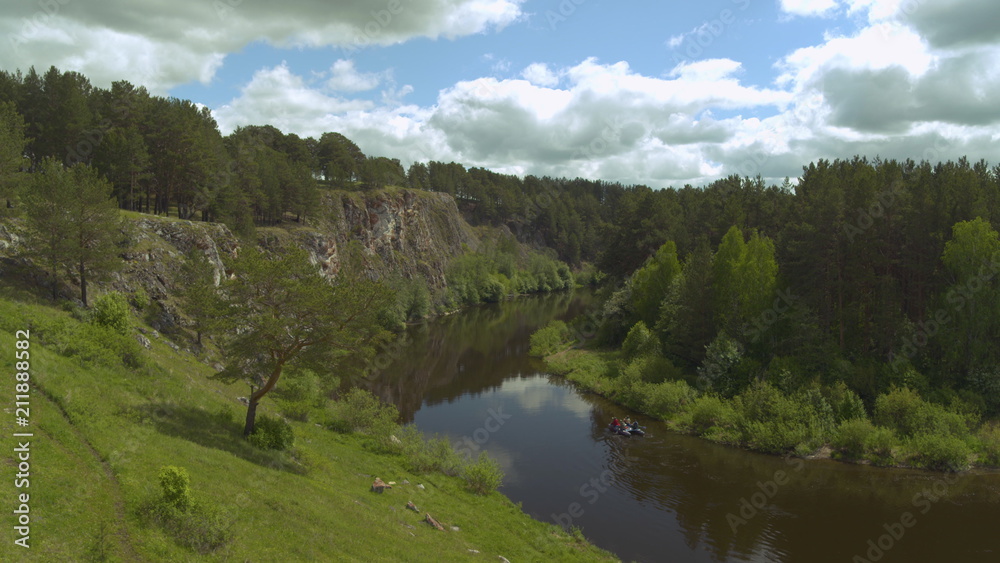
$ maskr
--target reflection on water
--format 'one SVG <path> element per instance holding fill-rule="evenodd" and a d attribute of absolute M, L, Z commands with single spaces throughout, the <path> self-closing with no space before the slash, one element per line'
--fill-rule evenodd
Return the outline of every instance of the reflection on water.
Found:
<path fill-rule="evenodd" d="M 507 473 L 502 491 L 537 519 L 580 528 L 591 541 L 629 561 L 840 561 L 913 561 L 1000 561 L 1000 540 L 994 530 L 1000 513 L 1000 475 L 993 473 L 962 474 L 945 483 L 939 474 L 902 470 L 885 470 L 826 461 L 806 461 L 754 454 L 671 433 L 658 423 L 638 416 L 649 432 L 645 438 L 616 436 L 605 430 L 610 417 L 631 414 L 593 395 L 580 393 L 560 378 L 544 375 L 542 364 L 526 356 L 528 335 L 551 318 L 573 316 L 591 297 L 560 296 L 522 300 L 463 313 L 416 329 L 409 350 L 374 383 L 373 390 L 396 404 L 423 432 L 444 434 L 471 454 L 486 448 Z M 895 524 L 908 512 L 910 527 Z"/>

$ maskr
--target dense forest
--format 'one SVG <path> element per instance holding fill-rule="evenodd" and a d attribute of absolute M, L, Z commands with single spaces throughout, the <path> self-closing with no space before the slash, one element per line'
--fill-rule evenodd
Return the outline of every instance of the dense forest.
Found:
<path fill-rule="evenodd" d="M 522 242 L 553 249 L 560 259 L 574 266 L 595 265 L 613 283 L 626 284 L 609 302 L 602 338 L 618 344 L 639 320 L 659 336 L 664 353 L 677 368 L 693 374 L 728 341 L 741 349 L 735 387 L 779 370 L 845 382 L 868 401 L 891 386 L 905 384 L 926 393 L 966 393 L 985 410 L 1000 410 L 1000 372 L 995 343 L 1000 335 L 1000 290 L 996 277 L 999 244 L 994 226 L 1000 210 L 1000 168 L 983 162 L 919 162 L 860 157 L 807 164 L 798 180 L 770 186 L 761 178 L 729 176 L 705 186 L 656 189 L 593 180 L 504 175 L 455 163 L 417 162 L 405 169 L 397 158 L 367 155 L 352 141 L 336 131 L 306 139 L 267 125 L 243 127 L 223 137 L 208 109 L 190 101 L 155 96 L 123 80 L 106 89 L 93 87 L 85 76 L 52 68 L 40 75 L 34 70 L 0 73 L 0 115 L 5 139 L 23 135 L 23 154 L 5 160 L 1 187 L 10 201 L 15 176 L 44 170 L 46 158 L 88 166 L 111 183 L 119 208 L 228 224 L 237 234 L 252 235 L 255 226 L 306 220 L 322 189 L 369 190 L 394 185 L 450 193 L 473 225 L 507 226 Z"/>

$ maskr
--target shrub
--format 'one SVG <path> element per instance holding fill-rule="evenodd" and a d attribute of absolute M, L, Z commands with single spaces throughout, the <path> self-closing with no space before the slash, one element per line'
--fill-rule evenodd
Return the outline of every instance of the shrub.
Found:
<path fill-rule="evenodd" d="M 488 303 L 496 303 L 502 301 L 506 296 L 507 289 L 503 279 L 498 275 L 489 275 L 482 285 L 479 292 L 481 300 Z"/>
<path fill-rule="evenodd" d="M 730 426 L 734 423 L 736 415 L 732 407 L 724 402 L 720 397 L 713 395 L 703 395 L 694 400 L 689 411 L 689 426 L 696 434 L 703 434 L 711 428 Z"/>
<path fill-rule="evenodd" d="M 393 405 L 384 403 L 370 392 L 359 388 L 351 388 L 334 406 L 334 410 L 343 420 L 347 421 L 353 431 L 364 431 L 369 432 L 394 426 L 398 416 L 398 409 Z"/>
<path fill-rule="evenodd" d="M 845 421 L 854 419 L 867 418 L 867 414 L 863 402 L 859 396 L 842 382 L 838 382 L 833 386 L 826 389 L 827 400 L 832 409 L 835 421 L 840 424 Z"/>
<path fill-rule="evenodd" d="M 489 457 L 485 452 L 480 452 L 478 459 L 474 462 L 469 464 L 464 467 L 461 474 L 467 485 L 472 491 L 478 494 L 487 494 L 497 489 L 502 483 L 504 474 L 498 462 Z"/>
<path fill-rule="evenodd" d="M 905 388 L 894 388 L 887 393 L 879 396 L 876 400 L 874 412 L 874 420 L 877 424 L 897 430 L 901 436 L 912 437 L 918 434 L 946 434 L 956 436 L 968 436 L 968 429 L 963 418 L 959 415 L 948 411 L 942 406 L 926 402 L 915 391 Z"/>
<path fill-rule="evenodd" d="M 884 467 L 893 465 L 896 461 L 895 450 L 899 443 L 897 436 L 893 430 L 886 427 L 876 426 L 873 431 L 869 434 L 865 443 L 868 458 L 874 465 Z"/>
<path fill-rule="evenodd" d="M 697 391 L 692 388 L 684 381 L 669 381 L 649 386 L 648 391 L 644 398 L 643 410 L 648 413 L 665 419 L 669 419 L 682 411 L 697 399 Z"/>
<path fill-rule="evenodd" d="M 749 388 L 736 398 L 735 408 L 739 417 L 737 423 L 743 442 L 754 449 L 771 453 L 779 453 L 794 450 L 801 446 L 806 449 L 814 449 L 822 444 L 832 426 L 832 414 L 829 407 L 817 391 L 813 390 L 801 392 L 794 399 L 786 396 L 779 390 L 766 383 L 759 383 Z"/>
<path fill-rule="evenodd" d="M 94 302 L 91 314 L 91 322 L 99 326 L 106 327 L 119 334 L 124 336 L 128 334 L 131 327 L 129 306 L 127 298 L 123 294 L 116 292 L 111 292 L 100 296 Z"/>
<path fill-rule="evenodd" d="M 392 437 L 399 429 L 397 422 L 399 416 L 398 409 L 393 405 L 385 403 L 366 390 L 358 388 L 352 388 L 331 407 L 331 416 L 327 426 L 332 429 L 339 431 L 360 432 L 370 436 L 374 441 L 377 450 L 388 452 L 394 451 L 398 449 L 397 445 L 393 443 Z"/>
<path fill-rule="evenodd" d="M 706 348 L 706 356 L 701 366 L 698 367 L 697 372 L 700 379 L 708 383 L 712 389 L 730 396 L 734 390 L 739 387 L 731 378 L 734 368 L 743 357 L 743 349 L 741 344 L 734 340 L 729 338 L 724 334 L 720 333 Z"/>
<path fill-rule="evenodd" d="M 455 451 L 450 442 L 444 436 L 421 441 L 417 449 L 410 452 L 409 457 L 414 470 L 423 473 L 435 471 L 447 475 L 454 476 L 459 474 L 465 461 L 459 453 Z"/>
<path fill-rule="evenodd" d="M 260 449 L 285 450 L 292 446 L 294 441 L 294 434 L 293 430 L 289 424 L 280 418 L 271 417 L 267 415 L 261 415 L 256 418 L 253 432 L 247 437 L 251 444 Z"/>
<path fill-rule="evenodd" d="M 968 468 L 970 450 L 967 444 L 959 438 L 954 436 L 933 434 L 920 434 L 913 437 L 908 444 L 911 454 L 911 461 L 915 466 L 933 470 L 957 472 Z"/>
<path fill-rule="evenodd" d="M 644 322 L 640 320 L 630 329 L 622 345 L 622 358 L 626 361 L 631 361 L 637 358 L 651 355 L 657 353 L 660 347 L 659 339 L 650 331 Z"/>
<path fill-rule="evenodd" d="M 138 311 L 143 311 L 150 305 L 151 301 L 149 295 L 142 286 L 138 286 L 132 293 L 131 301 Z"/>
<path fill-rule="evenodd" d="M 233 538 L 232 527 L 232 519 L 222 514 L 219 510 L 193 498 L 190 490 L 188 473 L 183 467 L 163 466 L 158 476 L 163 496 L 142 505 L 139 510 L 140 518 L 160 527 L 180 545 L 202 554 L 210 553 L 230 542 Z"/>
<path fill-rule="evenodd" d="M 835 431 L 831 444 L 835 456 L 850 459 L 863 459 L 868 452 L 868 446 L 870 438 L 876 428 L 867 418 L 853 418 L 842 422 Z"/>
<path fill-rule="evenodd" d="M 755 421 L 748 421 L 740 424 L 740 431 L 741 439 L 751 448 L 758 451 L 775 454 L 810 449 L 809 444 L 814 436 L 808 424 L 803 422 L 785 421 L 770 423 Z"/>
<path fill-rule="evenodd" d="M 170 466 L 163 466 L 159 473 L 159 480 L 163 494 L 163 502 L 182 511 L 186 511 L 191 505 L 191 500 L 189 484 L 190 480 L 186 469 L 182 467 Z"/>
<path fill-rule="evenodd" d="M 109 327 L 87 323 L 69 327 L 66 333 L 60 334 L 57 346 L 62 355 L 76 357 L 83 363 L 90 363 L 112 367 L 123 366 L 127 368 L 142 368 L 146 363 L 143 347 L 135 340 L 128 336 L 124 336 Z"/>
<path fill-rule="evenodd" d="M 570 332 L 565 322 L 556 320 L 551 322 L 531 335 L 529 353 L 534 356 L 544 357 L 558 352 L 566 341 L 570 338 Z"/>
<path fill-rule="evenodd" d="M 994 424 L 989 424 L 982 427 L 979 432 L 980 452 L 979 463 L 983 465 L 996 467 L 1000 466 L 1000 425 Z"/>

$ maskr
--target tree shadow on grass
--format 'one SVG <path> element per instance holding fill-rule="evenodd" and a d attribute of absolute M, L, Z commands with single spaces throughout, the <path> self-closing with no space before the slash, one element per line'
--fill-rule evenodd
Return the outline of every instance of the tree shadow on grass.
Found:
<path fill-rule="evenodd" d="M 163 402 L 144 404 L 136 409 L 143 421 L 150 424 L 160 433 L 190 441 L 204 447 L 225 451 L 252 463 L 269 468 L 301 475 L 307 473 L 307 469 L 291 457 L 288 452 L 258 449 L 249 443 L 242 435 L 242 425 L 234 419 L 230 412 L 211 412 L 200 408 Z"/>

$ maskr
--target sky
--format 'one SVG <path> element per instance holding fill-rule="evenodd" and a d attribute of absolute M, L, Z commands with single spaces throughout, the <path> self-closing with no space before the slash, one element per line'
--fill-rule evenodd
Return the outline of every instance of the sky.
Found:
<path fill-rule="evenodd" d="M 95 86 L 106 87 L 118 79 L 145 86 L 152 94 L 189 99 L 210 108 L 223 135 L 245 125 L 272 125 L 287 133 L 316 137 L 333 130 L 353 140 L 366 154 L 399 158 L 405 167 L 415 161 L 452 161 L 511 174 L 599 179 L 659 188 L 705 185 L 726 175 L 763 176 L 770 184 L 800 177 L 803 166 L 822 158 L 873 157 L 938 161 L 963 157 L 996 163 L 1000 140 L 1000 6 L 996 0 L 707 0 L 699 2 L 636 0 L 91 0 L 0 0 L 0 69 L 56 68 L 84 73 Z"/>

